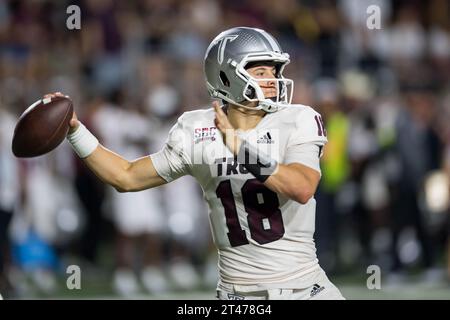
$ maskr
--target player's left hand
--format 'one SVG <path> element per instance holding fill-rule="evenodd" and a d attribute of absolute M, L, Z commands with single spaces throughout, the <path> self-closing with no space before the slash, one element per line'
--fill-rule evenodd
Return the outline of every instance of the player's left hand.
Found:
<path fill-rule="evenodd" d="M 239 151 L 241 144 L 241 139 L 239 138 L 235 129 L 228 120 L 227 116 L 221 108 L 220 104 L 216 101 L 214 101 L 213 104 L 215 111 L 216 116 L 214 121 L 216 126 L 222 134 L 224 144 L 228 147 L 231 152 L 236 156 Z"/>
<path fill-rule="evenodd" d="M 72 117 L 69 123 L 69 129 L 68 134 L 70 134 L 77 130 L 78 126 L 79 126 L 79 122 L 76 114 L 74 110 L 73 112 Z M 58 92 L 54 92 L 56 93 L 49 93 L 45 95 L 44 94 L 44 98 L 49 98 L 62 97 L 71 98 L 67 95 L 62 94 L 64 93 Z"/>

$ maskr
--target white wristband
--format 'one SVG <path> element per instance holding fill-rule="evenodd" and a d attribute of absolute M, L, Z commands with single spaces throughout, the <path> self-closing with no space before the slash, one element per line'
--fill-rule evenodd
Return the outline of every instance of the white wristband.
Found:
<path fill-rule="evenodd" d="M 99 143 L 98 139 L 79 121 L 79 126 L 76 131 L 72 133 L 67 135 L 67 139 L 70 144 L 74 150 L 80 158 L 85 158 L 89 156 L 97 147 Z"/>

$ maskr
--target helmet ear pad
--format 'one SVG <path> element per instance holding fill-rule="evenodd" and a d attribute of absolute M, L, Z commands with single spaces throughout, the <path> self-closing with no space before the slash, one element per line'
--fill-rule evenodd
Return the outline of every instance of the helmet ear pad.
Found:
<path fill-rule="evenodd" d="M 248 98 L 253 99 L 257 98 L 256 97 L 256 89 L 252 86 L 248 86 L 245 92 L 245 94 Z"/>

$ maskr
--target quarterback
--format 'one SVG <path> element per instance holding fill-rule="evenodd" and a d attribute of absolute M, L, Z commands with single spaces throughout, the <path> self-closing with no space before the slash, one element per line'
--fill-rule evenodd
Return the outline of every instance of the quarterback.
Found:
<path fill-rule="evenodd" d="M 78 121 L 75 112 L 67 139 L 77 154 L 100 179 L 116 188 L 120 192 L 135 192 L 168 183 L 184 175 L 191 175 L 200 183 L 209 207 L 210 226 L 218 252 L 219 281 L 217 287 L 217 299 L 343 299 L 341 293 L 329 280 L 319 265 L 313 238 L 315 227 L 315 203 L 314 195 L 321 176 L 319 163 L 323 147 L 327 141 L 325 129 L 320 115 L 309 106 L 291 104 L 294 81 L 283 77 L 283 70 L 290 60 L 273 37 L 262 29 L 239 27 L 221 32 L 210 44 L 205 55 L 204 68 L 207 90 L 215 100 L 213 107 L 184 113 L 170 131 L 166 144 L 159 152 L 130 161 L 107 149 Z"/>

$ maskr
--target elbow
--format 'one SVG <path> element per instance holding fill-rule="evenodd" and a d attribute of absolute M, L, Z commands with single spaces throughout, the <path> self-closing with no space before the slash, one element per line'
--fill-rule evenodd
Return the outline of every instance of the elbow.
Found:
<path fill-rule="evenodd" d="M 303 188 L 305 189 L 301 189 L 297 190 L 294 192 L 292 197 L 293 199 L 301 204 L 305 204 L 313 197 L 314 193 L 314 191 L 308 188 Z"/>
<path fill-rule="evenodd" d="M 115 188 L 117 192 L 122 193 L 126 193 L 131 191 L 132 190 L 128 190 L 128 189 L 118 185 L 115 185 L 114 188 Z"/>
<path fill-rule="evenodd" d="M 134 190 L 133 189 L 130 182 L 128 177 L 126 174 L 122 174 L 115 177 L 114 182 L 112 185 L 119 193 L 124 193 L 131 192 Z"/>

